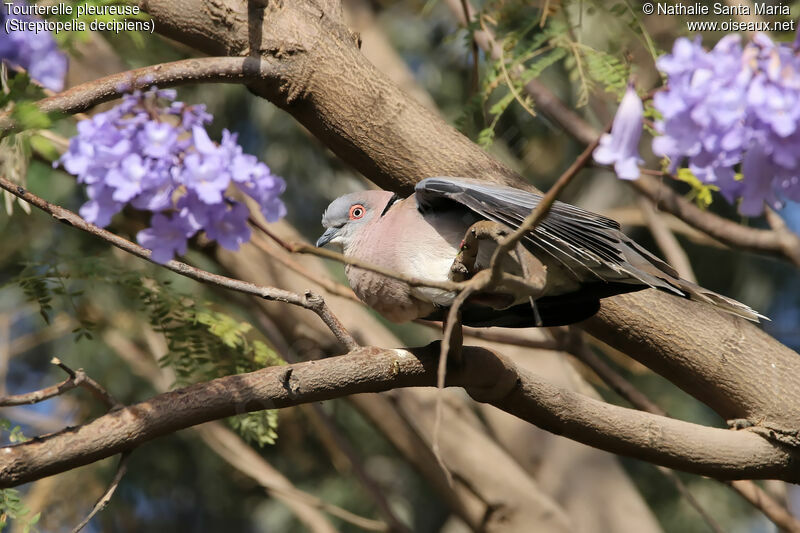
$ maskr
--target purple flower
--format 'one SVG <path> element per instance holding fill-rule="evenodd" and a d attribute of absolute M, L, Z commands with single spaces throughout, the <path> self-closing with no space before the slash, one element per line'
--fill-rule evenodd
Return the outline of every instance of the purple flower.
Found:
<path fill-rule="evenodd" d="M 250 228 L 247 223 L 249 215 L 249 211 L 245 205 L 236 201 L 226 209 L 216 209 L 210 212 L 210 222 L 205 226 L 206 233 L 209 238 L 217 241 L 223 247 L 229 250 L 236 251 L 245 242 L 249 240 L 251 232 Z"/>
<path fill-rule="evenodd" d="M 113 189 L 102 184 L 94 184 L 87 187 L 87 193 L 90 199 L 79 210 L 80 215 L 88 221 L 102 227 L 107 226 L 110 222 L 112 217 L 121 210 L 124 204 L 113 199 Z"/>
<path fill-rule="evenodd" d="M 127 202 L 143 191 L 143 183 L 148 173 L 148 167 L 146 162 L 136 152 L 128 155 L 123 159 L 118 167 L 111 168 L 106 175 L 105 182 L 115 190 L 112 197 L 115 201 L 123 202 Z"/>
<path fill-rule="evenodd" d="M 614 164 L 614 168 L 618 176 L 623 179 L 632 180 L 639 178 L 639 170 L 638 165 L 642 162 L 639 156 L 638 147 L 643 127 L 644 110 L 642 102 L 632 85 L 629 85 L 615 116 L 610 134 L 604 134 L 593 154 L 594 160 L 601 164 Z"/>
<path fill-rule="evenodd" d="M 174 153 L 174 146 L 177 140 L 179 132 L 177 128 L 168 123 L 149 120 L 145 124 L 142 130 L 138 134 L 137 139 L 143 148 L 143 154 L 150 157 L 157 158 L 170 158 Z"/>
<path fill-rule="evenodd" d="M 234 134 L 224 129 L 220 145 L 215 144 L 209 137 L 203 125 L 211 119 L 203 106 L 188 106 L 181 102 L 170 102 L 165 106 L 160 103 L 175 98 L 175 92 L 152 89 L 146 92 L 137 91 L 124 97 L 118 106 L 79 123 L 77 136 L 70 140 L 70 145 L 59 161 L 67 171 L 77 176 L 79 183 L 86 184 L 89 200 L 81 209 L 81 215 L 100 226 L 108 225 L 112 217 L 128 203 L 136 208 L 153 211 L 152 226 L 136 235 L 141 244 L 153 250 L 153 260 L 161 262 L 169 260 L 176 253 L 185 253 L 187 240 L 198 231 L 205 231 L 209 238 L 218 241 L 223 247 L 235 250 L 251 236 L 247 225 L 248 211 L 244 204 L 225 198 L 224 194 L 231 183 L 255 199 L 268 220 L 275 221 L 286 214 L 280 196 L 286 186 L 282 179 L 271 174 L 269 168 L 255 157 L 244 153 Z"/>
<path fill-rule="evenodd" d="M 671 53 L 659 59 L 658 66 L 667 76 L 668 89 L 654 95 L 654 106 L 663 118 L 655 125 L 660 135 L 653 139 L 653 152 L 669 158 L 671 172 L 684 162 L 700 181 L 718 186 L 725 198 L 732 202 L 740 199 L 739 212 L 749 216 L 761 215 L 765 203 L 779 209 L 783 198 L 800 197 L 800 127 L 800 54 L 793 45 L 773 43 L 765 34 L 757 34 L 743 46 L 738 35 L 729 35 L 720 40 L 711 51 L 704 51 L 699 40 L 677 39 Z M 735 170 L 741 164 L 743 179 L 735 179 Z"/>
<path fill-rule="evenodd" d="M 137 233 L 137 240 L 143 247 L 148 248 L 152 251 L 151 257 L 155 262 L 164 263 L 172 259 L 175 254 L 182 255 L 186 254 L 188 238 L 197 231 L 185 218 L 175 215 L 168 217 L 160 213 L 154 215 L 151 221 L 151 227 Z"/>
<path fill-rule="evenodd" d="M 52 35 L 46 31 L 33 31 L 26 29 L 15 29 L 12 25 L 12 31 L 8 34 L 6 22 L 12 19 L 17 19 L 25 22 L 34 20 L 32 16 L 8 14 L 8 8 L 4 5 L 0 11 L 0 25 L 3 29 L 0 33 L 0 61 L 5 60 L 28 71 L 31 77 L 45 87 L 57 92 L 62 90 L 68 66 L 68 60 L 66 55 L 60 52 Z M 14 5 L 24 5 L 19 1 L 14 1 Z"/>

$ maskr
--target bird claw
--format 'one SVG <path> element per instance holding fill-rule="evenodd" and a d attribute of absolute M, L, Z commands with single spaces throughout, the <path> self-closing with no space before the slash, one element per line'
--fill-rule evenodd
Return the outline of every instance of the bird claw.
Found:
<path fill-rule="evenodd" d="M 467 230 L 464 237 L 461 241 L 459 247 L 459 251 L 452 264 L 450 270 L 450 280 L 458 282 L 473 278 L 476 272 L 475 265 L 479 249 L 478 240 L 493 240 L 496 242 L 509 234 L 509 228 L 502 224 L 495 222 L 486 220 L 482 220 L 475 223 Z"/>

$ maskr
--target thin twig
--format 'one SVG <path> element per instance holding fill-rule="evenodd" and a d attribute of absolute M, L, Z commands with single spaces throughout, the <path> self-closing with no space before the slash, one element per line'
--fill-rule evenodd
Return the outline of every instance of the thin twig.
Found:
<path fill-rule="evenodd" d="M 567 335 L 561 335 L 555 330 L 551 329 L 551 333 L 555 333 L 558 340 L 559 336 L 562 343 L 562 349 L 575 357 L 582 362 L 596 374 L 611 389 L 638 409 L 660 415 L 668 416 L 663 410 L 618 373 L 584 343 L 579 332 L 571 329 Z"/>
<path fill-rule="evenodd" d="M 121 408 L 123 404 L 117 400 L 101 385 L 85 373 L 84 369 L 73 370 L 65 364 L 59 358 L 56 357 L 52 358 L 51 363 L 57 366 L 67 373 L 71 379 L 75 380 L 76 384 L 87 390 L 97 399 L 104 404 L 110 410 Z"/>
<path fill-rule="evenodd" d="M 519 93 L 506 68 L 506 64 L 504 44 L 498 44 L 497 48 L 500 52 L 499 62 L 503 76 L 510 91 L 514 97 L 514 98 L 530 115 L 535 117 L 536 115 L 535 111 L 529 106 L 525 100 Z M 479 20 L 483 31 L 488 33 L 482 19 Z"/>
<path fill-rule="evenodd" d="M 62 394 L 77 387 L 78 385 L 75 378 L 70 377 L 57 384 L 36 391 L 15 395 L 11 395 L 0 397 L 0 407 L 4 407 L 35 404 Z"/>
<path fill-rule="evenodd" d="M 322 408 L 320 404 L 314 403 L 309 405 L 338 448 L 347 458 L 356 476 L 379 509 L 391 527 L 391 531 L 398 533 L 410 533 L 408 527 L 396 516 L 377 481 L 367 472 L 355 449 L 346 437 L 341 433 L 333 420 Z"/>
<path fill-rule="evenodd" d="M 464 303 L 477 289 L 472 286 L 468 286 L 457 295 L 448 311 L 441 343 L 437 374 L 437 386 L 438 392 L 435 405 L 435 414 L 432 441 L 432 450 L 436 459 L 445 475 L 450 487 L 454 486 L 453 478 L 441 454 L 438 437 L 441 426 L 443 414 L 443 393 L 446 377 L 448 356 L 450 352 L 454 331 L 461 326 L 460 308 Z M 459 344 L 455 349 L 460 355 L 462 338 L 457 339 Z M 474 280 L 480 279 L 477 275 Z"/>
<path fill-rule="evenodd" d="M 640 196 L 638 200 L 638 204 L 650 231 L 658 246 L 663 253 L 668 263 L 675 268 L 681 278 L 696 283 L 696 279 L 691 264 L 686 253 L 673 233 L 655 211 L 651 202 L 647 197 Z"/>
<path fill-rule="evenodd" d="M 277 253 L 267 245 L 265 239 L 255 233 L 251 238 L 251 242 L 258 248 L 275 260 L 279 262 L 292 271 L 313 282 L 320 286 L 330 294 L 342 297 L 357 303 L 364 304 L 350 288 L 329 278 L 315 274 L 299 263 L 293 260 L 289 257 L 280 253 Z"/>
<path fill-rule="evenodd" d="M 77 387 L 85 388 L 110 409 L 120 408 L 122 405 L 98 383 L 87 375 L 83 369 L 73 370 L 63 363 L 57 358 L 53 358 L 50 362 L 66 372 L 69 376 L 65 380 L 55 385 L 39 390 L 23 394 L 0 397 L 0 407 L 4 407 L 35 404 L 62 394 Z"/>
<path fill-rule="evenodd" d="M 491 271 L 490 283 L 494 284 L 499 281 L 501 259 L 514 248 L 518 241 L 530 232 L 545 218 L 556 199 L 576 175 L 583 168 L 590 162 L 594 149 L 599 145 L 599 136 L 594 142 L 590 143 L 573 163 L 560 177 L 542 198 L 536 207 L 525 219 L 516 230 L 500 241 L 493 254 L 490 265 Z"/>
<path fill-rule="evenodd" d="M 82 522 L 72 529 L 71 533 L 77 533 L 83 529 L 93 517 L 107 506 L 120 483 L 127 470 L 127 466 L 128 460 L 132 451 L 126 451 L 121 454 L 119 462 L 117 466 L 116 472 L 109 486 L 105 492 L 97 502 L 91 511 Z"/>
<path fill-rule="evenodd" d="M 172 260 L 160 265 L 176 273 L 197 281 L 260 297 L 267 300 L 283 302 L 310 310 L 319 316 L 341 343 L 350 350 L 357 348 L 358 344 L 335 315 L 330 310 L 321 297 L 309 291 L 301 295 L 273 287 L 261 286 L 251 283 L 211 273 L 176 260 Z M 0 176 L 0 187 L 26 201 L 60 221 L 89 233 L 135 256 L 152 262 L 150 251 L 124 238 L 88 222 L 77 214 L 57 205 L 52 204 Z"/>
<path fill-rule="evenodd" d="M 656 466 L 660 473 L 669 480 L 692 508 L 698 513 L 709 528 L 715 533 L 725 533 L 725 529 L 711 516 L 694 496 L 684 482 L 680 478 L 674 470 L 661 466 Z"/>

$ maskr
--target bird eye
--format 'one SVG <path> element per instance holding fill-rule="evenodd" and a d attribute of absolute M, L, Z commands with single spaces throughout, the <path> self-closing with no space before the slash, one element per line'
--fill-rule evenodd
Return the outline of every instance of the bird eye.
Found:
<path fill-rule="evenodd" d="M 363 217 L 365 213 L 365 209 L 361 204 L 357 204 L 350 207 L 349 216 L 350 220 L 355 220 L 359 219 Z"/>

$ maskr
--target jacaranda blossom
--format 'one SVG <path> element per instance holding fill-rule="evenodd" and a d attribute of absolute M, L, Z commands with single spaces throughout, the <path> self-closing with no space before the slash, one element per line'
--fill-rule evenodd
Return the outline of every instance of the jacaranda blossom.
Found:
<path fill-rule="evenodd" d="M 267 221 L 275 221 L 287 213 L 280 197 L 285 188 L 284 180 L 272 174 L 267 166 L 254 156 L 244 153 L 234 134 L 224 130 L 221 143 L 217 144 L 210 139 L 204 126 L 212 119 L 202 105 L 192 106 L 174 101 L 175 91 L 152 89 L 127 95 L 119 105 L 78 123 L 78 132 L 58 162 L 86 186 L 89 199 L 80 209 L 80 214 L 87 220 L 100 226 L 108 226 L 112 217 L 127 205 L 154 212 L 150 227 L 137 233 L 138 242 L 152 251 L 152 260 L 163 263 L 186 252 L 188 239 L 201 230 L 226 249 L 235 250 L 250 238 L 247 206 L 227 196 L 230 187 L 234 186 L 255 199 Z"/>
<path fill-rule="evenodd" d="M 658 67 L 667 77 L 667 89 L 656 93 L 653 104 L 663 118 L 655 124 L 660 136 L 653 138 L 654 153 L 670 158 L 670 171 L 685 164 L 700 181 L 717 186 L 729 202 L 739 201 L 739 213 L 754 217 L 762 213 L 765 204 L 780 209 L 784 199 L 800 200 L 800 75 L 800 57 L 795 45 L 774 43 L 765 34 L 757 34 L 743 46 L 738 35 L 727 35 L 710 51 L 703 50 L 699 39 L 677 39 L 671 52 L 658 60 Z"/>
<path fill-rule="evenodd" d="M 639 178 L 639 170 L 638 165 L 642 163 L 639 153 L 638 147 L 643 127 L 644 110 L 642 102 L 633 87 L 630 84 L 623 98 L 613 121 L 611 133 L 602 135 L 598 146 L 593 153 L 594 160 L 601 164 L 613 165 L 618 176 L 623 179 L 631 180 Z"/>
<path fill-rule="evenodd" d="M 6 22 L 9 18 L 26 20 L 32 20 L 31 16 L 11 14 L 5 5 L 0 10 L 0 61 L 6 61 L 27 70 L 31 77 L 45 87 L 54 91 L 62 91 L 69 61 L 66 55 L 59 51 L 55 40 L 50 32 L 17 29 L 8 33 Z M 10 3 L 17 5 L 21 4 L 21 0 L 4 0 L 4 4 Z"/>

